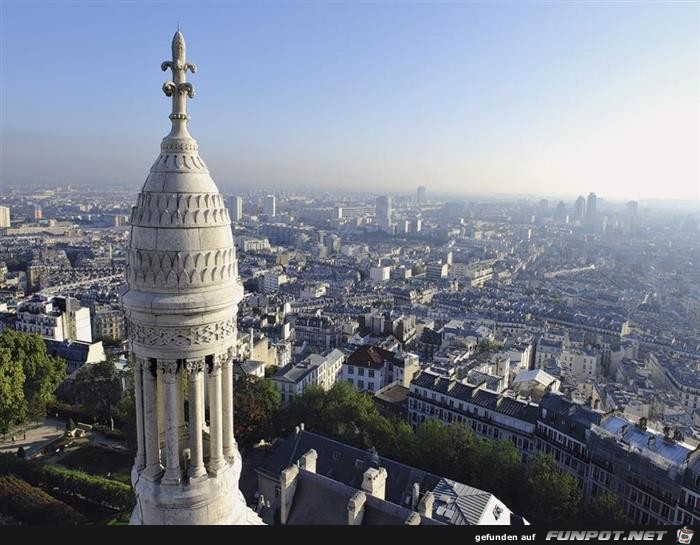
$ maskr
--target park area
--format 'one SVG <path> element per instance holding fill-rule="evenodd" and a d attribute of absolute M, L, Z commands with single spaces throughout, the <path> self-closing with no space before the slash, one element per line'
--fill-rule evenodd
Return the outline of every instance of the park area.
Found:
<path fill-rule="evenodd" d="M 20 458 L 16 453 L 0 453 L 0 524 L 55 524 L 70 525 L 93 524 L 127 524 L 135 502 L 129 478 L 134 455 L 124 449 L 101 445 L 87 437 L 78 438 L 60 437 L 42 448 L 44 455 L 33 459 Z"/>

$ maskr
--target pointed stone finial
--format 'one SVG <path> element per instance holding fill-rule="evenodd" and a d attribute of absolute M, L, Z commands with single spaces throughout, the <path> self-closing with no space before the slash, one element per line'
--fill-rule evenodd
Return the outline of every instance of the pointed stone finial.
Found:
<path fill-rule="evenodd" d="M 192 73 L 196 73 L 196 65 L 186 62 L 186 45 L 178 23 L 178 28 L 172 40 L 172 60 L 163 62 L 160 67 L 164 71 L 171 68 L 172 74 L 172 80 L 166 81 L 163 85 L 163 90 L 166 96 L 172 97 L 172 111 L 169 117 L 172 122 L 172 129 L 167 138 L 190 138 L 186 125 L 189 119 L 186 108 L 186 97 L 193 98 L 195 94 L 194 86 L 185 80 L 188 68 Z"/>

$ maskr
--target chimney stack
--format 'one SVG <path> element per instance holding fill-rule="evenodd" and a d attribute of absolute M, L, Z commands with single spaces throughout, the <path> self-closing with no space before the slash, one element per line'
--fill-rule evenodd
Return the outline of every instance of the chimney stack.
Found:
<path fill-rule="evenodd" d="M 420 525 L 421 519 L 419 514 L 415 512 L 412 512 L 405 521 L 404 524 L 407 525 Z"/>
<path fill-rule="evenodd" d="M 418 513 L 423 516 L 427 518 L 432 518 L 433 507 L 434 501 L 434 495 L 429 491 L 424 494 L 418 505 Z"/>
<path fill-rule="evenodd" d="M 361 525 L 363 520 L 366 497 L 365 493 L 361 491 L 357 491 L 350 499 L 347 506 L 348 512 L 348 525 Z"/>
<path fill-rule="evenodd" d="M 314 449 L 310 449 L 301 457 L 299 461 L 299 465 L 300 469 L 303 469 L 312 473 L 316 473 L 317 457 L 317 453 Z"/>
<path fill-rule="evenodd" d="M 412 491 L 411 509 L 416 509 L 417 504 L 418 505 L 420 493 L 420 488 L 419 484 L 416 482 L 413 484 Z"/>
<path fill-rule="evenodd" d="M 385 499 L 385 495 L 387 472 L 385 468 L 376 468 L 370 467 L 364 473 L 361 488 L 369 494 L 383 500 Z"/>
<path fill-rule="evenodd" d="M 298 480 L 299 469 L 295 464 L 283 470 L 280 476 L 280 520 L 281 524 L 286 524 L 289 516 Z"/>

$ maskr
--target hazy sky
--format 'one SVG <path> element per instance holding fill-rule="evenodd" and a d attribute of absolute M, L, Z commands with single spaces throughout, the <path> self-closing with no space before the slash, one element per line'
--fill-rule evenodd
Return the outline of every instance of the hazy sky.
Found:
<path fill-rule="evenodd" d="M 700 200 L 700 3 L 546 3 L 250 2 L 0 2 L 1 107 L 0 182 L 4 185 L 32 182 L 100 183 L 139 188 L 159 150 L 160 139 L 169 131 L 169 102 L 160 89 L 168 75 L 160 71 L 160 62 L 170 58 L 170 43 L 178 18 L 188 46 L 188 59 L 200 68 L 192 77 L 198 95 L 189 102 L 190 129 L 218 185 L 285 189 L 338 187 L 412 192 L 419 183 L 435 191 L 527 193 L 562 195 L 595 192 L 608 199 L 664 197 Z"/>

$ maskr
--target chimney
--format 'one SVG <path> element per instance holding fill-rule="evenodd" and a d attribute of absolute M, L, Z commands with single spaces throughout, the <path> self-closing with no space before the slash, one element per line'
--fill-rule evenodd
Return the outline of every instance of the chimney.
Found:
<path fill-rule="evenodd" d="M 421 519 L 419 514 L 415 512 L 412 512 L 405 521 L 403 525 L 420 525 Z"/>
<path fill-rule="evenodd" d="M 411 509 L 416 509 L 416 507 L 419 501 L 420 491 L 420 487 L 419 485 L 416 481 L 413 485 L 412 490 Z"/>
<path fill-rule="evenodd" d="M 427 518 L 432 518 L 433 507 L 434 499 L 434 495 L 429 491 L 424 494 L 418 505 L 418 513 L 423 516 Z"/>
<path fill-rule="evenodd" d="M 361 488 L 369 494 L 383 500 L 385 499 L 385 490 L 386 486 L 387 472 L 385 468 L 376 468 L 370 467 L 364 473 Z"/>
<path fill-rule="evenodd" d="M 317 453 L 314 449 L 310 449 L 301 457 L 299 461 L 299 465 L 300 469 L 303 469 L 312 473 L 316 472 L 317 457 Z"/>
<path fill-rule="evenodd" d="M 361 525 L 363 520 L 366 497 L 365 493 L 361 491 L 357 491 L 350 499 L 347 506 L 348 512 L 348 525 Z"/>
<path fill-rule="evenodd" d="M 289 516 L 298 480 L 299 470 L 297 466 L 293 465 L 283 470 L 280 476 L 280 520 L 281 524 L 286 524 Z"/>

